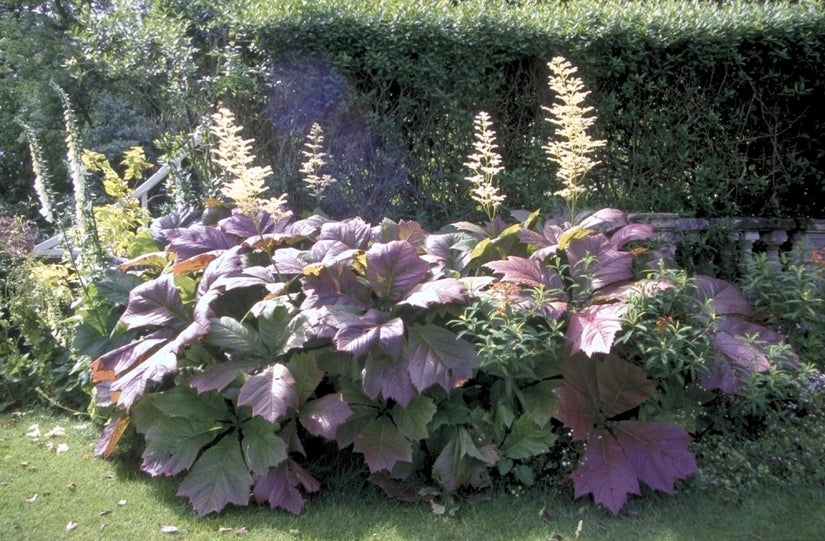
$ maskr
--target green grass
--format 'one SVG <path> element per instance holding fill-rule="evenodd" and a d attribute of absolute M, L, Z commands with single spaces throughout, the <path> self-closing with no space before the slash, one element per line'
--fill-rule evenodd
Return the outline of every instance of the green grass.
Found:
<path fill-rule="evenodd" d="M 386 498 L 380 491 L 353 474 L 344 472 L 322 481 L 322 490 L 310 499 L 301 517 L 259 506 L 229 509 L 221 514 L 199 519 L 185 499 L 176 496 L 176 479 L 152 479 L 138 471 L 135 462 L 125 459 L 105 461 L 92 456 L 96 428 L 84 420 L 33 411 L 16 420 L 7 414 L 0 416 L 0 540 L 74 539 L 204 539 L 231 538 L 243 533 L 243 539 L 292 540 L 573 540 L 581 523 L 578 539 L 657 540 L 825 540 L 825 487 L 750 492 L 741 502 L 702 490 L 683 490 L 674 497 L 649 493 L 631 500 L 618 518 L 584 499 L 572 501 L 569 487 L 530 489 L 518 497 L 496 490 L 490 500 L 462 500 L 442 516 L 435 516 L 428 504 L 403 503 Z M 64 428 L 67 435 L 47 437 L 46 433 L 57 426 Z M 33 424 L 40 426 L 40 438 L 26 435 Z M 177 534 L 163 533 L 162 526 L 175 526 Z M 68 451 L 56 453 L 58 444 L 67 444 Z M 74 529 L 66 530 L 69 523 L 77 524 Z"/>

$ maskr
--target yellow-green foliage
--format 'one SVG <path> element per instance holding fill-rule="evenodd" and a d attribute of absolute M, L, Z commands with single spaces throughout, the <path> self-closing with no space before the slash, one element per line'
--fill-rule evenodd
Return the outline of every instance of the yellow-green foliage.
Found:
<path fill-rule="evenodd" d="M 151 218 L 149 212 L 141 206 L 138 200 L 128 197 L 132 190 L 130 182 L 142 180 L 144 174 L 151 166 L 145 157 L 143 150 L 138 147 L 132 147 L 125 152 L 121 163 L 125 168 L 122 176 L 111 166 L 107 158 L 102 154 L 88 150 L 83 151 L 82 158 L 84 167 L 89 171 L 101 174 L 104 191 L 115 200 L 109 204 L 94 206 L 93 213 L 100 243 L 111 250 L 114 255 L 124 256 L 134 239 L 139 228 L 146 225 Z"/>

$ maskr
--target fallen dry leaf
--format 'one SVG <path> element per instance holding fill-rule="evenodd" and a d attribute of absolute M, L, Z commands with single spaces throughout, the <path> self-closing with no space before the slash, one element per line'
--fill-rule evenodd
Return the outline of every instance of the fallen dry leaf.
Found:
<path fill-rule="evenodd" d="M 38 494 L 37 493 L 33 493 L 29 498 L 25 499 L 25 502 L 28 503 L 33 503 L 37 500 L 38 496 Z"/>
<path fill-rule="evenodd" d="M 75 491 L 77 488 L 77 487 L 76 483 L 72 482 L 67 485 L 67 489 L 71 491 Z"/>
<path fill-rule="evenodd" d="M 58 455 L 69 451 L 69 446 L 65 443 L 61 443 L 57 445 L 55 449 L 55 453 L 58 454 Z"/>
<path fill-rule="evenodd" d="M 126 505 L 127 501 L 124 499 L 122 499 L 117 502 L 117 505 L 122 507 L 122 506 Z"/>
<path fill-rule="evenodd" d="M 443 515 L 446 511 L 446 507 L 440 504 L 439 504 L 432 500 L 430 500 L 430 503 L 433 515 L 439 516 Z"/>
<path fill-rule="evenodd" d="M 216 531 L 219 533 L 229 533 L 233 531 L 233 529 L 229 527 L 218 527 L 220 528 Z"/>
<path fill-rule="evenodd" d="M 176 534 L 179 532 L 179 528 L 175 526 L 167 525 L 166 526 L 162 525 L 159 528 L 161 533 L 172 534 Z"/>
<path fill-rule="evenodd" d="M 33 424 L 27 429 L 26 436 L 32 438 L 36 438 L 40 437 L 41 434 L 40 429 L 38 424 Z"/>
<path fill-rule="evenodd" d="M 113 511 L 110 509 L 104 509 L 99 512 L 99 516 L 104 516 L 109 514 Z"/>
<path fill-rule="evenodd" d="M 59 426 L 56 426 L 50 430 L 44 435 L 47 437 L 62 437 L 66 436 L 66 432 L 64 428 Z"/>
<path fill-rule="evenodd" d="M 66 531 L 71 531 L 76 529 L 78 525 L 79 524 L 73 521 L 71 521 L 67 523 L 66 528 L 65 526 Z"/>

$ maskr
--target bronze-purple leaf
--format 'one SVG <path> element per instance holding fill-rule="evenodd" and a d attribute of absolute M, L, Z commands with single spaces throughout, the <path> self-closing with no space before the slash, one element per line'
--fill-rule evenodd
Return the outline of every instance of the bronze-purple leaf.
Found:
<path fill-rule="evenodd" d="M 300 409 L 300 422 L 311 434 L 333 440 L 338 427 L 346 421 L 354 413 L 340 393 L 326 395 L 320 398 L 309 401 Z"/>
<path fill-rule="evenodd" d="M 423 280 L 429 271 L 430 267 L 428 263 L 418 255 L 416 250 L 408 241 L 394 241 L 387 243 L 374 243 L 366 253 L 367 268 L 366 275 L 373 290 L 380 300 L 398 301 L 403 298 L 417 285 Z"/>
<path fill-rule="evenodd" d="M 581 462 L 572 475 L 574 483 L 574 497 L 578 498 L 588 493 L 592 494 L 595 502 L 604 506 L 615 515 L 626 502 L 628 494 L 640 494 L 637 474 L 632 461 L 626 454 L 616 438 L 605 429 L 600 429 L 592 434 L 588 439 L 585 445 L 585 451 Z"/>
<path fill-rule="evenodd" d="M 249 378 L 240 389 L 238 397 L 238 405 L 251 407 L 254 415 L 258 415 L 273 423 L 279 418 L 287 413 L 290 408 L 298 409 L 298 399 L 295 382 L 287 367 L 282 364 L 277 363 L 270 366 L 261 373 Z"/>
<path fill-rule="evenodd" d="M 624 303 L 611 303 L 609 304 L 599 304 L 587 306 L 580 310 L 570 315 L 566 338 L 571 347 L 571 355 L 581 351 L 592 357 L 595 353 L 610 353 L 615 336 L 621 329 L 621 317 L 626 313 L 627 307 Z"/>

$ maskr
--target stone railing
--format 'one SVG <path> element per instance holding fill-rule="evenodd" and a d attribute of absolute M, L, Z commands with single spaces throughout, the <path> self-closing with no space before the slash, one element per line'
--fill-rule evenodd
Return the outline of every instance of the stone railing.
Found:
<path fill-rule="evenodd" d="M 755 253 L 765 253 L 768 259 L 777 260 L 780 253 L 801 247 L 816 249 L 825 248 L 825 220 L 782 218 L 760 218 L 744 217 L 709 219 L 681 217 L 677 214 L 665 213 L 647 213 L 643 214 L 631 214 L 629 217 L 632 222 L 651 223 L 660 235 L 663 243 L 662 250 L 674 258 L 677 246 L 680 242 L 688 241 L 714 228 L 728 232 L 728 238 L 739 245 L 743 256 L 750 256 Z"/>

